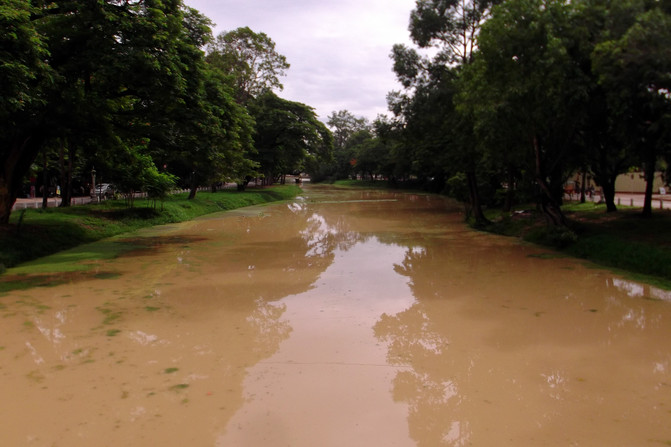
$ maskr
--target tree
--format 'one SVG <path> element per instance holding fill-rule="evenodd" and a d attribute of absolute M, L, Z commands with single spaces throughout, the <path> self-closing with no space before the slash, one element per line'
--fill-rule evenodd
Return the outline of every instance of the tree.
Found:
<path fill-rule="evenodd" d="M 211 40 L 210 20 L 193 9 L 187 9 L 184 15 L 184 30 L 176 50 L 187 75 L 184 80 L 185 87 L 176 98 L 179 104 L 166 115 L 167 120 L 157 121 L 160 131 L 159 139 L 155 145 L 156 157 L 163 157 L 168 165 L 182 174 L 183 178 L 188 179 L 189 199 L 195 198 L 198 186 L 234 180 L 239 181 L 248 175 L 255 165 L 248 157 L 253 150 L 252 143 L 253 122 L 245 108 L 234 100 L 234 90 L 222 69 L 207 62 L 202 47 Z"/>
<path fill-rule="evenodd" d="M 358 131 L 370 129 L 370 125 L 365 117 L 357 117 L 347 110 L 341 110 L 330 114 L 326 123 L 332 130 L 334 141 L 334 149 L 343 149 L 351 136 Z"/>
<path fill-rule="evenodd" d="M 595 47 L 605 39 L 609 39 L 613 34 L 621 34 L 623 29 L 627 28 L 632 16 L 637 15 L 631 10 L 632 4 L 628 2 L 607 0 L 583 0 L 573 3 L 572 27 L 575 31 L 575 44 L 573 48 L 574 64 L 578 65 L 585 74 L 585 89 L 587 98 L 579 130 L 576 135 L 576 143 L 580 152 L 577 169 L 582 172 L 581 202 L 585 200 L 586 175 L 589 171 L 593 176 L 595 181 L 602 189 L 607 212 L 617 211 L 615 200 L 615 183 L 618 175 L 628 170 L 635 162 L 631 149 L 616 138 L 619 131 L 607 99 L 608 91 L 599 82 L 599 75 L 594 71 L 593 56 Z"/>
<path fill-rule="evenodd" d="M 259 163 L 266 182 L 271 182 L 282 177 L 285 173 L 300 171 L 305 167 L 305 163 L 311 159 L 315 159 L 323 161 L 330 159 L 332 153 L 333 139 L 331 132 L 317 118 L 312 108 L 303 104 L 283 99 L 271 92 L 266 92 L 250 103 L 249 109 L 256 122 L 255 146 L 258 152 L 256 159 Z"/>
<path fill-rule="evenodd" d="M 569 3 L 561 0 L 509 0 L 493 9 L 492 16 L 482 28 L 479 40 L 479 50 L 467 76 L 470 80 L 461 102 L 472 108 L 480 129 L 493 129 L 503 142 L 504 150 L 521 151 L 518 160 L 526 160 L 523 169 L 534 173 L 533 177 L 538 190 L 538 203 L 552 225 L 565 226 L 566 222 L 560 207 L 566 178 L 576 164 L 577 150 L 575 139 L 583 119 L 587 95 L 587 76 L 574 59 L 575 34 L 571 26 L 573 11 Z M 489 147 L 490 152 L 498 147 Z"/>
<path fill-rule="evenodd" d="M 179 158 L 185 162 L 191 174 L 190 199 L 194 198 L 199 184 L 235 181 L 239 185 L 246 185 L 251 177 L 256 173 L 257 163 L 252 160 L 256 152 L 253 145 L 254 122 L 247 110 L 233 99 L 232 90 L 228 88 L 220 72 L 208 64 L 204 69 L 202 83 L 197 95 L 191 94 L 192 100 L 196 99 L 191 108 L 183 107 L 181 112 L 190 115 L 183 123 L 190 128 L 186 131 L 180 145 Z M 192 101 L 186 100 L 187 105 Z"/>
<path fill-rule="evenodd" d="M 652 184 L 658 161 L 661 157 L 669 158 L 669 130 L 671 122 L 671 42 L 671 15 L 657 2 L 631 2 L 638 9 L 634 23 L 621 35 L 611 34 L 612 38 L 601 42 L 594 51 L 594 63 L 601 85 L 608 91 L 607 99 L 615 124 L 619 130 L 619 141 L 623 146 L 632 148 L 638 155 L 643 165 L 646 181 L 646 186 L 644 207 L 642 212 L 644 216 L 650 216 L 652 212 Z"/>
<path fill-rule="evenodd" d="M 216 39 L 209 47 L 208 56 L 208 62 L 219 68 L 225 73 L 232 77 L 235 87 L 237 101 L 244 104 L 251 99 L 267 91 L 275 89 L 283 90 L 279 79 L 290 66 L 285 57 L 275 50 L 275 43 L 264 32 L 256 33 L 248 27 L 242 27 L 235 30 L 219 34 Z"/>
<path fill-rule="evenodd" d="M 245 107 L 253 108 L 252 103 L 257 98 L 276 89 L 281 90 L 283 87 L 279 79 L 290 66 L 286 61 L 286 57 L 278 53 L 275 49 L 275 43 L 264 33 L 256 33 L 248 27 L 242 27 L 232 31 L 222 33 L 209 45 L 206 60 L 212 68 L 218 71 L 227 79 L 223 82 L 232 86 L 234 98 L 238 103 Z M 260 167 L 259 163 L 244 157 L 236 159 L 235 166 L 238 190 L 244 189 L 252 177 L 257 176 L 256 168 Z"/>
<path fill-rule="evenodd" d="M 184 47 L 183 6 L 180 0 L 166 2 L 147 0 L 132 2 L 113 0 L 94 2 L 65 1 L 61 2 L 45 1 L 31 8 L 28 2 L 14 0 L 1 12 L 5 25 L 16 31 L 6 34 L 13 43 L 7 46 L 9 52 L 0 54 L 4 62 L 11 59 L 12 71 L 3 71 L 0 84 L 14 86 L 23 99 L 20 107 L 3 107 L 3 130 L 1 139 L 3 171 L 0 181 L 0 223 L 6 223 L 22 179 L 41 148 L 50 140 L 61 139 L 73 160 L 77 151 L 91 148 L 96 152 L 85 154 L 90 158 L 109 158 L 103 153 L 138 146 L 138 140 L 151 136 L 151 129 L 156 129 L 169 118 L 171 111 L 178 107 L 185 87 Z"/>
<path fill-rule="evenodd" d="M 413 50 L 398 45 L 394 47 L 392 54 L 395 62 L 394 69 L 406 89 L 418 86 L 431 87 L 431 77 L 438 80 L 442 75 L 442 67 L 458 65 L 463 66 L 469 64 L 472 59 L 481 25 L 488 15 L 493 1 L 481 0 L 416 0 L 416 9 L 412 11 L 410 19 L 410 36 L 420 48 L 435 47 L 438 51 L 431 61 L 422 58 Z M 454 149 L 467 157 L 460 157 L 463 162 L 461 167 L 466 174 L 472 213 L 476 221 L 482 223 L 487 221 L 481 207 L 481 200 L 476 171 L 480 156 L 474 146 L 462 146 L 458 143 L 468 144 L 468 138 L 472 133 L 472 128 L 463 116 L 459 128 L 467 133 L 454 140 Z"/>
<path fill-rule="evenodd" d="M 0 9 L 0 67 L 0 161 L 2 168 L 0 172 L 0 224 L 8 223 L 11 211 L 20 190 L 23 177 L 37 155 L 46 136 L 42 125 L 45 106 L 45 92 L 49 89 L 51 73 L 49 66 L 45 62 L 48 52 L 44 37 L 38 32 L 32 19 L 37 9 L 27 0 L 8 0 Z"/>
<path fill-rule="evenodd" d="M 319 173 L 312 181 L 325 177 L 337 179 L 348 178 L 352 170 L 355 157 L 351 142 L 352 136 L 358 132 L 370 129 L 370 124 L 365 117 L 358 117 L 347 110 L 341 110 L 330 114 L 326 123 L 332 131 L 334 140 L 333 157 L 333 162 L 327 166 L 321 166 Z"/>
<path fill-rule="evenodd" d="M 499 1 L 487 0 L 416 0 L 416 9 L 411 12 L 410 21 L 410 32 L 412 40 L 422 48 L 436 46 L 440 51 L 439 57 L 447 64 L 464 64 L 470 61 L 476 46 L 476 41 L 481 25 L 487 18 L 492 5 Z"/>

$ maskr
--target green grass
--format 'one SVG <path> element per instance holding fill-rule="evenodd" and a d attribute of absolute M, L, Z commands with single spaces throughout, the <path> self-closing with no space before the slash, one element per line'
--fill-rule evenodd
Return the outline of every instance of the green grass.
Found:
<path fill-rule="evenodd" d="M 401 191 L 411 193 L 415 193 L 424 194 L 428 193 L 426 190 L 419 188 L 416 183 L 408 182 L 397 182 L 395 185 L 386 180 L 353 180 L 337 180 L 330 183 L 334 186 L 342 188 L 359 189 L 381 189 L 393 191 Z"/>
<path fill-rule="evenodd" d="M 562 208 L 569 222 L 569 229 L 557 229 L 547 226 L 542 216 L 531 205 L 527 213 L 510 215 L 494 210 L 488 212 L 487 217 L 494 222 L 484 230 L 509 236 L 519 237 L 528 242 L 557 249 L 560 254 L 588 260 L 595 264 L 615 270 L 619 273 L 667 289 L 671 290 L 671 212 L 656 210 L 651 218 L 643 219 L 640 214 L 640 209 L 625 207 L 619 207 L 616 213 L 606 213 L 605 205 L 587 203 L 583 204 L 568 204 Z"/>
<path fill-rule="evenodd" d="M 667 289 L 671 289 L 671 212 L 656 210 L 651 218 L 642 218 L 639 210 L 625 209 L 614 213 L 596 213 L 592 211 L 572 212 L 567 213 L 578 236 L 577 241 L 563 249 L 567 254 L 592 261 L 601 265 L 644 276 L 647 282 L 651 282 Z"/>
<path fill-rule="evenodd" d="M 75 266 L 76 261 L 91 261 L 112 258 L 124 251 L 136 248 L 132 242 L 107 241 L 90 246 L 86 244 L 152 226 L 186 221 L 206 214 L 277 201 L 290 199 L 300 193 L 300 188 L 294 184 L 267 188 L 249 189 L 243 192 L 225 190 L 214 193 L 200 191 L 194 200 L 187 200 L 187 193 L 172 195 L 164 203 L 163 210 L 155 210 L 150 200 L 136 200 L 134 208 L 127 208 L 122 200 L 65 208 L 29 209 L 23 212 L 14 212 L 10 221 L 10 225 L 0 228 L 0 274 L 7 268 L 69 249 L 74 249 L 42 263 L 43 271 L 49 271 L 49 265 L 59 264 Z M 40 271 L 39 259 L 33 267 Z"/>
<path fill-rule="evenodd" d="M 372 181 L 374 180 L 335 180 L 332 184 L 336 186 L 342 187 L 355 188 L 376 188 L 389 189 L 389 182 L 382 180 Z"/>

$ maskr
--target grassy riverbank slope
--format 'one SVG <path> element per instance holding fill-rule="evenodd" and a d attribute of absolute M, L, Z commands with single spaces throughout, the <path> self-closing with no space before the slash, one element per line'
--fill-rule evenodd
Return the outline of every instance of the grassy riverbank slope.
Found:
<path fill-rule="evenodd" d="M 606 213 L 605 205 L 586 203 L 584 204 L 568 204 L 562 207 L 569 222 L 570 230 L 557 231 L 547 226 L 542 215 L 534 210 L 504 216 L 494 213 L 490 216 L 494 223 L 484 230 L 511 236 L 518 237 L 526 241 L 552 248 L 565 255 L 585 259 L 599 265 L 613 269 L 627 276 L 671 290 L 671 211 L 656 210 L 651 218 L 643 218 L 639 208 L 621 207 L 614 213 Z"/>
<path fill-rule="evenodd" d="M 186 221 L 210 213 L 235 209 L 247 206 L 289 199 L 299 194 L 301 189 L 293 184 L 263 188 L 251 188 L 243 192 L 232 190 L 223 190 L 215 193 L 199 192 L 194 200 L 187 200 L 187 193 L 169 196 L 163 204 L 163 211 L 159 202 L 154 210 L 151 200 L 137 199 L 133 208 L 126 207 L 123 200 L 111 200 L 98 204 L 84 205 L 65 208 L 30 209 L 13 213 L 9 226 L 0 227 L 0 273 L 6 268 L 83 244 L 150 226 Z"/>

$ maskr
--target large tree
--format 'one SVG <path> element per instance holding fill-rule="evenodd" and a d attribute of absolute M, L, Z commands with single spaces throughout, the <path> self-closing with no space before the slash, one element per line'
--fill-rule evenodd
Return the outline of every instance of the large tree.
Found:
<path fill-rule="evenodd" d="M 317 177 L 344 178 L 348 178 L 352 171 L 355 155 L 353 148 L 352 136 L 361 131 L 368 131 L 371 127 L 369 121 L 364 117 L 358 117 L 347 110 L 340 110 L 329 115 L 326 123 L 332 131 L 334 139 L 333 158 L 333 162 L 327 166 L 322 166 Z"/>
<path fill-rule="evenodd" d="M 416 51 L 398 44 L 393 48 L 394 70 L 406 89 L 416 89 L 413 94 L 422 89 L 425 95 L 430 88 L 438 86 L 443 75 L 445 67 L 464 66 L 471 63 L 481 26 L 488 16 L 492 4 L 497 2 L 489 0 L 417 0 L 415 9 L 410 13 L 410 36 L 420 48 L 434 47 L 438 51 L 431 60 L 420 57 Z M 486 222 L 482 207 L 478 185 L 477 166 L 481 157 L 475 145 L 469 139 L 472 133 L 472 125 L 468 122 L 469 116 L 461 116 L 459 126 L 452 129 L 459 129 L 465 133 L 451 140 L 452 150 L 460 152 L 460 168 L 466 174 L 472 215 L 477 222 Z M 413 102 L 417 103 L 421 98 L 417 97 Z"/>
<path fill-rule="evenodd" d="M 281 178 L 285 174 L 303 170 L 307 163 L 313 165 L 317 162 L 328 161 L 332 154 L 333 138 L 331 133 L 324 124 L 319 121 L 313 109 L 307 105 L 283 99 L 271 92 L 266 92 L 255 99 L 249 106 L 250 112 L 256 121 L 255 146 L 258 152 L 256 159 L 260 164 L 260 169 L 268 183 Z"/>
<path fill-rule="evenodd" d="M 47 136 L 43 125 L 47 92 L 51 87 L 51 72 L 46 60 L 48 52 L 44 37 L 37 30 L 33 19 L 37 11 L 29 0 L 8 0 L 0 9 L 0 90 L 0 224 L 7 224 L 12 207 L 20 190 L 23 178 L 40 149 Z"/>
<path fill-rule="evenodd" d="M 569 2 L 561 0 L 510 0 L 494 8 L 492 16 L 481 30 L 478 53 L 469 73 L 469 85 L 463 97 L 464 102 L 471 104 L 480 129 L 494 129 L 499 134 L 505 150 L 520 152 L 519 160 L 526 160 L 523 169 L 534 173 L 533 178 L 538 189 L 538 202 L 551 224 L 563 226 L 566 222 L 560 207 L 566 178 L 575 165 L 576 151 L 575 139 L 583 118 L 588 93 L 585 87 L 587 75 L 576 62 L 573 49 L 576 41 L 571 25 L 573 10 Z M 490 145 L 489 150 L 499 149 Z"/>
<path fill-rule="evenodd" d="M 22 179 L 41 147 L 60 147 L 65 168 L 78 158 L 84 157 L 109 179 L 114 175 L 122 176 L 114 163 L 136 163 L 146 165 L 147 156 L 163 165 L 184 147 L 192 147 L 197 162 L 209 169 L 222 166 L 223 161 L 241 168 L 246 163 L 238 155 L 250 147 L 251 120 L 242 108 L 235 103 L 221 76 L 212 74 L 204 60 L 203 47 L 211 38 L 210 21 L 194 10 L 184 6 L 181 0 L 141 0 L 130 2 L 124 0 L 31 2 L 24 0 L 13 0 L 0 9 L 0 19 L 3 23 L 0 81 L 3 91 L 1 106 L 0 159 L 3 163 L 0 175 L 0 223 L 7 222 Z"/>
<path fill-rule="evenodd" d="M 659 2 L 632 1 L 627 3 L 634 12 L 634 23 L 623 33 L 619 35 L 612 33 L 610 39 L 605 40 L 596 47 L 594 54 L 594 63 L 602 85 L 607 91 L 607 102 L 618 133 L 618 142 L 623 146 L 632 148 L 642 163 L 647 183 L 643 211 L 643 216 L 649 216 L 652 211 L 653 180 L 658 160 L 662 158 L 670 159 L 671 144 L 669 140 L 671 124 L 671 17 L 668 10 L 663 9 L 664 4 Z"/>
<path fill-rule="evenodd" d="M 12 81 L 13 85 L 21 87 L 20 93 L 25 98 L 20 108 L 14 108 L 2 122 L 4 127 L 1 138 L 3 173 L 0 179 L 0 223 L 7 222 L 23 177 L 44 143 L 57 138 L 62 141 L 72 158 L 77 148 L 113 148 L 134 147 L 137 141 L 128 141 L 124 134 L 132 134 L 136 140 L 147 124 L 175 105 L 172 100 L 183 87 L 183 72 L 176 51 L 182 32 L 182 5 L 180 1 L 163 2 L 150 0 L 132 2 L 109 0 L 96 2 L 64 1 L 45 1 L 34 7 L 27 1 L 16 1 L 1 9 L 5 17 L 10 18 L 6 26 L 16 28 L 16 32 L 4 33 L 14 40 L 9 53 L 2 52 L 3 64 L 17 65 L 19 61 L 24 74 L 24 82 Z M 3 72 L 2 85 L 9 79 L 21 79 L 15 74 Z"/>
<path fill-rule="evenodd" d="M 285 57 L 275 50 L 275 43 L 269 36 L 262 32 L 256 33 L 248 27 L 241 27 L 235 30 L 219 34 L 214 42 L 210 44 L 207 58 L 209 62 L 232 77 L 236 90 L 236 99 L 241 103 L 246 103 L 251 99 L 267 91 L 277 89 L 281 91 L 283 87 L 279 79 L 290 66 Z"/>
<path fill-rule="evenodd" d="M 326 124 L 332 129 L 334 140 L 334 148 L 338 149 L 345 147 L 348 139 L 355 133 L 362 130 L 370 129 L 370 125 L 365 117 L 358 117 L 347 110 L 341 110 L 336 112 L 332 112 L 328 117 Z"/>
<path fill-rule="evenodd" d="M 150 146 L 156 159 L 161 161 L 184 178 L 190 191 L 189 198 L 194 199 L 198 186 L 228 181 L 237 181 L 249 174 L 255 164 L 247 157 L 252 150 L 253 122 L 246 109 L 234 100 L 234 88 L 222 69 L 207 62 L 202 48 L 212 40 L 210 25 L 211 21 L 194 9 L 186 8 L 184 12 L 182 32 L 175 50 L 185 73 L 183 81 L 184 87 L 175 99 L 177 106 L 168 109 L 166 115 L 155 119 L 154 129 L 155 137 Z"/>

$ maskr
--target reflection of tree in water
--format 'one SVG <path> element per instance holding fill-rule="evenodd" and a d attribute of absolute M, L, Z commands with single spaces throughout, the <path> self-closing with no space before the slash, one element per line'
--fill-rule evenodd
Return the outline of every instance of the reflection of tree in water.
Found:
<path fill-rule="evenodd" d="M 459 421 L 458 408 L 461 401 L 455 377 L 461 365 L 452 365 L 453 361 L 448 354 L 449 342 L 445 327 L 434 323 L 435 318 L 427 313 L 427 308 L 421 300 L 437 296 L 436 285 L 437 281 L 431 281 L 428 277 L 418 281 L 415 277 L 421 270 L 424 263 L 432 264 L 431 250 L 420 248 L 409 248 L 402 265 L 397 266 L 396 271 L 413 279 L 410 284 L 417 300 L 409 309 L 392 316 L 384 314 L 374 327 L 375 336 L 388 345 L 387 359 L 390 364 L 411 367 L 398 372 L 393 382 L 393 395 L 395 400 L 407 403 L 409 407 L 408 422 L 411 436 L 419 445 L 430 446 L 459 446 L 469 444 L 470 428 L 467 421 Z M 454 375 L 446 377 L 445 371 L 455 371 Z M 430 269 L 436 273 L 441 270 Z"/>
<path fill-rule="evenodd" d="M 253 341 L 253 345 L 251 348 L 252 353 L 262 354 L 262 359 L 269 353 L 273 353 L 277 351 L 281 342 L 287 338 L 292 330 L 288 321 L 281 321 L 280 318 L 287 308 L 283 304 L 259 302 L 255 308 L 245 321 L 254 337 L 250 337 Z"/>
<path fill-rule="evenodd" d="M 325 216 L 314 213 L 308 219 L 308 227 L 300 233 L 309 248 L 305 256 L 327 256 L 331 259 L 335 249 L 345 251 L 349 249 L 357 243 L 366 238 L 361 234 L 350 230 L 346 219 L 341 216 L 333 219 L 329 222 Z"/>

